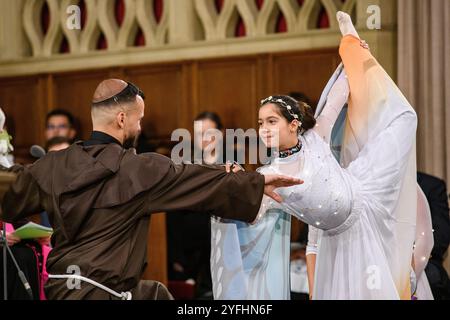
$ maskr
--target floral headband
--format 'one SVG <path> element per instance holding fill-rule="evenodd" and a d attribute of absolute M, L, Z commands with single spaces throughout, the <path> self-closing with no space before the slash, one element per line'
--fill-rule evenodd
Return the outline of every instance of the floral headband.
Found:
<path fill-rule="evenodd" d="M 297 114 L 293 111 L 291 106 L 281 99 L 277 99 L 272 96 L 269 97 L 261 101 L 261 106 L 263 106 L 269 103 L 275 104 L 280 106 L 281 107 L 286 109 L 293 118 L 300 121 L 300 122 L 304 122 L 303 116 L 300 112 L 300 115 Z"/>

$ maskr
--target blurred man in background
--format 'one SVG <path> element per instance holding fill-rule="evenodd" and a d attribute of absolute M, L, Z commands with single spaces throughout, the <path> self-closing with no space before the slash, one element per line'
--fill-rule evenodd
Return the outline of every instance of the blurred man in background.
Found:
<path fill-rule="evenodd" d="M 46 141 L 48 141 L 56 137 L 61 137 L 68 138 L 72 143 L 76 136 L 77 133 L 75 129 L 75 120 L 72 114 L 65 110 L 61 109 L 57 109 L 48 113 L 46 119 L 46 129 L 45 133 Z"/>

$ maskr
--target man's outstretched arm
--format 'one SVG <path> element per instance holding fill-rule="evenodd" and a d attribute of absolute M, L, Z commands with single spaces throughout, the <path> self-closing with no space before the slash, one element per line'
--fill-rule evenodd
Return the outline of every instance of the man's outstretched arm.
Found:
<path fill-rule="evenodd" d="M 166 178 L 157 189 L 150 192 L 148 206 L 151 212 L 167 212 L 181 210 L 210 214 L 227 219 L 240 220 L 253 223 L 258 213 L 264 193 L 280 201 L 274 190 L 279 187 L 285 187 L 300 184 L 298 180 L 291 178 L 275 176 L 264 176 L 255 172 L 247 172 L 227 173 L 224 168 L 196 165 L 173 165 L 170 169 Z"/>
<path fill-rule="evenodd" d="M 40 202 L 40 194 L 38 185 L 27 168 L 19 165 L 7 169 L 3 167 L 0 167 L 0 172 L 12 173 L 16 174 L 16 179 L 11 185 L 8 191 L 6 191 L 1 204 L 2 209 L 0 215 L 0 220 L 10 223 L 18 221 L 42 211 L 43 211 Z"/>

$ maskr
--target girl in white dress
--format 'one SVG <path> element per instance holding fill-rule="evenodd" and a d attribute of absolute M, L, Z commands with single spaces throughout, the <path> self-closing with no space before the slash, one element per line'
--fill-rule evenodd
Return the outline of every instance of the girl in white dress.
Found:
<path fill-rule="evenodd" d="M 213 220 L 211 265 L 215 299 L 289 299 L 289 215 L 293 215 L 310 225 L 308 252 L 308 264 L 313 299 L 411 299 L 411 268 L 413 259 L 428 260 L 430 246 L 413 256 L 414 243 L 423 240 L 430 244 L 431 228 L 424 228 L 420 235 L 421 239 L 416 239 L 417 204 L 422 194 L 418 192 L 416 180 L 415 143 L 417 116 L 410 105 L 358 36 L 347 14 L 339 13 L 338 18 L 344 36 L 340 50 L 345 72 L 340 67 L 333 77 L 324 104 L 318 108 L 317 124 L 312 130 L 308 108 L 289 97 L 277 96 L 265 99 L 260 110 L 260 134 L 266 145 L 284 150 L 270 165 L 261 168 L 260 172 L 290 175 L 305 181 L 303 185 L 277 190 L 284 200 L 282 206 L 268 199 L 263 200 L 259 221 L 254 225 L 238 224 L 234 222 Z M 347 101 L 348 109 L 338 162 L 330 147 L 332 128 Z M 421 282 L 426 281 L 425 275 L 421 274 Z"/>

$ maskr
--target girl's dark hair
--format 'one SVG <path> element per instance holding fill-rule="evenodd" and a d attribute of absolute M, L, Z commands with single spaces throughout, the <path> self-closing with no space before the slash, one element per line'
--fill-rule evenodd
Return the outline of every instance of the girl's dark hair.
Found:
<path fill-rule="evenodd" d="M 220 116 L 214 112 L 201 112 L 195 119 L 195 121 L 207 120 L 211 120 L 212 121 L 216 124 L 216 128 L 219 130 L 222 130 L 223 128 L 222 122 Z"/>
<path fill-rule="evenodd" d="M 261 107 L 268 104 L 272 104 L 276 105 L 279 113 L 282 116 L 290 123 L 295 120 L 299 120 L 301 122 L 301 126 L 299 129 L 300 132 L 305 132 L 315 127 L 316 123 L 316 120 L 314 116 L 314 112 L 311 106 L 304 102 L 300 102 L 289 96 L 281 95 L 272 96 L 262 101 Z M 290 110 L 288 109 L 290 106 Z"/>

